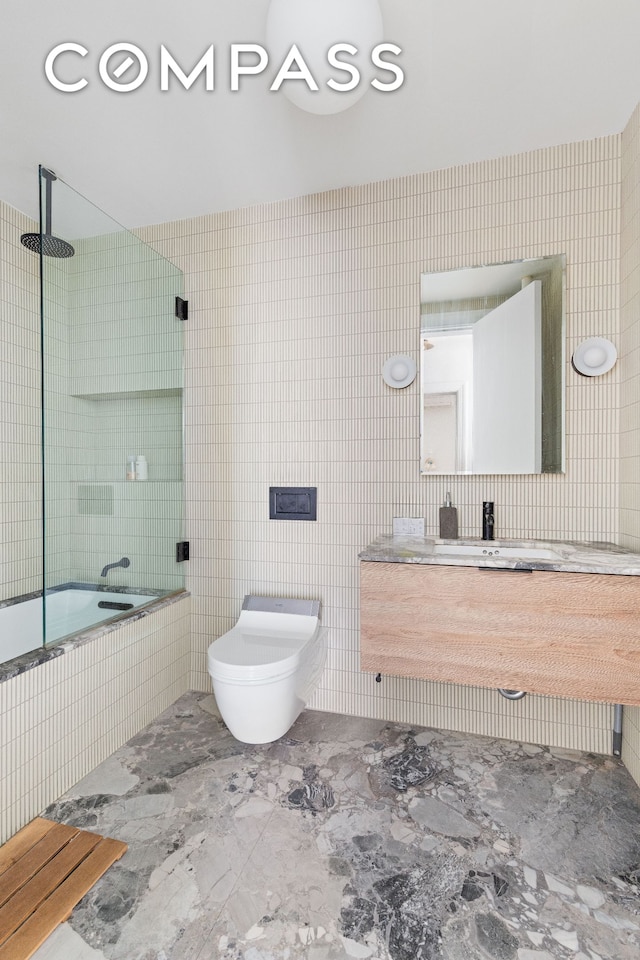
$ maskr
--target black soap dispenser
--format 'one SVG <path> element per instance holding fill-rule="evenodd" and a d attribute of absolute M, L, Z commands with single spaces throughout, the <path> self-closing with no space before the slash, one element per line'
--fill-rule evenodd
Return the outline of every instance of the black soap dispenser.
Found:
<path fill-rule="evenodd" d="M 458 539 L 458 525 L 457 508 L 452 505 L 451 494 L 447 492 L 444 504 L 439 511 L 439 535 L 441 539 Z"/>
<path fill-rule="evenodd" d="M 490 501 L 483 501 L 482 518 L 482 540 L 494 540 L 494 502 Z"/>

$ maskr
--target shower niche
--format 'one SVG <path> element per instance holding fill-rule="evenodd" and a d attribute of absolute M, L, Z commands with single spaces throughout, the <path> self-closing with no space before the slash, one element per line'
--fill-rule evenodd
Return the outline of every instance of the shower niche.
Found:
<path fill-rule="evenodd" d="M 183 323 L 176 315 L 176 297 L 183 297 L 183 278 L 180 270 L 49 171 L 40 168 L 42 242 L 36 251 L 40 257 L 41 287 L 44 622 L 45 643 L 76 633 L 75 612 L 52 615 L 47 599 L 62 590 L 112 591 L 160 597 L 184 588 L 184 565 L 176 563 L 176 543 L 183 540 Z M 132 456 L 147 459 L 146 479 L 132 479 L 126 465 Z M 122 557 L 130 558 L 129 566 L 113 568 L 102 578 L 102 569 Z M 110 619 L 114 613 L 105 610 L 101 619 Z"/>

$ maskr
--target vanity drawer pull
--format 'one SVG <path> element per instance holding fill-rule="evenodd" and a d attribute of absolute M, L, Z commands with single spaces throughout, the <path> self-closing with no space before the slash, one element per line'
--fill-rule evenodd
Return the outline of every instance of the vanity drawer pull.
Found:
<path fill-rule="evenodd" d="M 533 573 L 533 568 L 525 567 L 498 567 L 478 566 L 476 569 L 484 571 L 493 572 L 529 573 Z"/>

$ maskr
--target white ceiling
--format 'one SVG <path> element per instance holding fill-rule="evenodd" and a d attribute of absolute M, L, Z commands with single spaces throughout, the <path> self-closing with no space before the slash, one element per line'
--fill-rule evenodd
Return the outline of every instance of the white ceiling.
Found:
<path fill-rule="evenodd" d="M 636 0 L 402 0 L 381 0 L 386 40 L 399 44 L 406 83 L 390 95 L 371 90 L 346 112 L 325 117 L 305 113 L 268 87 L 277 67 L 260 77 L 246 78 L 239 93 L 230 93 L 224 68 L 230 42 L 264 42 L 268 0 L 113 0 L 104 3 L 70 0 L 41 3 L 4 0 L 0 32 L 0 199 L 33 216 L 37 210 L 37 165 L 43 163 L 127 227 L 198 215 L 620 132 L 640 97 L 640 3 Z M 150 74 L 142 88 L 127 94 L 110 91 L 97 78 L 97 60 L 106 47 L 121 40 L 136 44 L 149 56 Z M 201 81 L 188 91 L 177 87 L 160 93 L 157 52 L 164 43 L 187 72 L 212 42 L 217 52 L 216 91 L 204 92 Z M 75 72 L 85 67 L 90 86 L 72 95 L 56 91 L 44 77 L 43 63 L 52 46 L 71 40 L 90 50 L 85 60 L 68 58 Z"/>

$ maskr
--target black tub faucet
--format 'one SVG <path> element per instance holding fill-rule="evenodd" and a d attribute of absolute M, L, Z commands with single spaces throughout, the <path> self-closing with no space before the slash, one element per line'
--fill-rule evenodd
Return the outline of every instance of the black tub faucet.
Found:
<path fill-rule="evenodd" d="M 131 562 L 129 558 L 123 556 L 119 561 L 109 564 L 105 565 L 102 570 L 100 576 L 105 577 L 110 569 L 119 567 L 128 568 Z"/>

